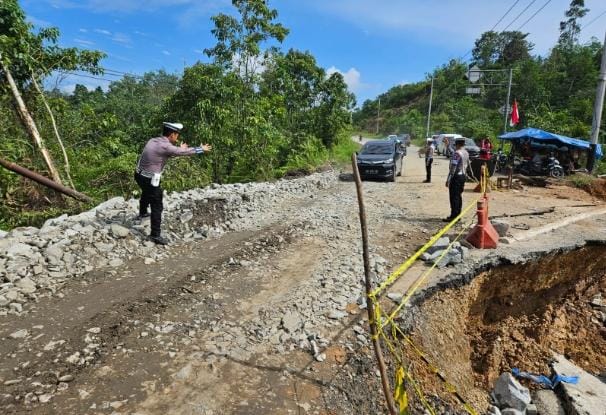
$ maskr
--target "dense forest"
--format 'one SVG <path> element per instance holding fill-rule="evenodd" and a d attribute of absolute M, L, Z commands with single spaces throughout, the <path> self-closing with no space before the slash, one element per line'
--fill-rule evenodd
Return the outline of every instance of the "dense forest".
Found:
<path fill-rule="evenodd" d="M 519 103 L 520 123 L 516 128 L 536 127 L 568 136 L 589 139 L 603 44 L 595 38 L 587 44 L 579 44 L 578 40 L 581 28 L 581 21 L 588 11 L 584 6 L 584 0 L 572 0 L 569 10 L 565 11 L 563 20 L 560 24 L 560 37 L 546 57 L 533 55 L 533 44 L 527 40 L 528 34 L 517 31 L 485 32 L 476 41 L 471 53 L 471 62 L 453 60 L 428 74 L 424 82 L 395 86 L 375 99 L 366 101 L 354 115 L 354 123 L 359 129 L 382 134 L 401 133 L 411 133 L 416 139 L 425 138 L 431 79 L 434 83 L 430 134 L 443 132 L 460 133 L 468 137 L 478 138 L 487 135 L 494 138 L 504 131 L 504 114 L 500 111 L 505 105 L 510 68 L 512 73 L 511 103 L 515 99 Z M 476 65 L 482 70 L 489 70 L 477 84 L 492 84 L 480 87 L 480 94 L 468 95 L 465 89 L 473 84 L 465 77 L 471 65 Z M 605 138 L 602 129 L 600 143 Z"/>
<path fill-rule="evenodd" d="M 277 21 L 277 11 L 270 8 L 265 0 L 231 0 L 236 12 L 232 15 L 220 14 L 213 17 L 216 45 L 205 50 L 210 62 L 188 66 L 180 76 L 159 71 L 124 78 L 111 84 L 106 92 L 100 88 L 90 91 L 78 84 L 73 94 L 65 94 L 56 89 L 44 88 L 44 79 L 60 71 L 85 71 L 96 75 L 103 74 L 103 52 L 59 47 L 59 31 L 55 28 L 34 29 L 16 0 L 3 0 L 0 4 L 0 123 L 0 158 L 19 164 L 93 197 L 97 202 L 113 196 L 135 197 L 138 189 L 133 179 L 134 166 L 140 151 L 149 138 L 159 135 L 162 120 L 178 121 L 184 124 L 183 141 L 195 146 L 201 142 L 213 144 L 213 150 L 207 157 L 172 161 L 163 181 L 165 189 L 171 191 L 206 185 L 212 182 L 223 183 L 275 179 L 291 172 L 305 172 L 339 155 L 346 156 L 356 147 L 349 138 L 350 114 L 355 102 L 340 73 L 328 75 L 309 52 L 279 48 L 289 31 Z M 0 167 L 0 229 L 21 225 L 39 224 L 46 218 L 59 213 L 74 211 L 85 207 Z M 28 115 L 19 109 L 16 93 L 22 97 L 40 138 L 28 128 Z M 9 77 L 14 80 L 14 89 L 10 86 Z"/>
<path fill-rule="evenodd" d="M 269 7 L 266 0 L 231 0 L 236 12 L 213 16 L 215 45 L 205 50 L 208 60 L 186 68 L 181 75 L 160 71 L 125 76 L 105 89 L 90 90 L 79 84 L 70 95 L 48 86 L 47 79 L 65 71 L 82 71 L 98 77 L 104 73 L 102 52 L 60 47 L 58 28 L 36 28 L 29 23 L 17 0 L 3 0 L 0 4 L 0 159 L 31 169 L 86 194 L 98 202 L 114 196 L 134 197 L 139 189 L 132 178 L 135 162 L 146 140 L 159 134 L 161 121 L 170 120 L 186 124 L 182 139 L 193 146 L 206 141 L 215 147 L 207 157 L 172 161 L 163 183 L 168 192 L 211 184 L 275 179 L 291 173 L 308 172 L 334 158 L 347 159 L 355 147 L 349 138 L 352 129 L 382 134 L 411 133 L 417 139 L 425 138 L 431 79 L 434 84 L 430 133 L 455 132 L 471 137 L 496 136 L 504 130 L 503 113 L 510 69 L 512 74 L 511 100 L 519 103 L 521 122 L 516 128 L 531 126 L 587 140 L 589 136 L 602 49 L 599 39 L 579 45 L 582 18 L 588 13 L 583 0 L 572 0 L 560 26 L 560 37 L 546 56 L 535 55 L 527 34 L 517 31 L 485 32 L 476 40 L 469 63 L 462 57 L 433 70 L 422 82 L 395 86 L 354 111 L 355 101 L 339 72 L 329 76 L 308 51 L 285 50 L 280 46 L 290 31 L 278 22 L 278 12 Z M 80 210 L 86 207 L 0 167 L 0 230 L 22 225 L 38 225 L 51 216 Z M 480 94 L 467 95 L 467 71 L 472 64 L 486 71 L 480 83 Z M 26 112 L 18 106 L 21 98 Z"/>

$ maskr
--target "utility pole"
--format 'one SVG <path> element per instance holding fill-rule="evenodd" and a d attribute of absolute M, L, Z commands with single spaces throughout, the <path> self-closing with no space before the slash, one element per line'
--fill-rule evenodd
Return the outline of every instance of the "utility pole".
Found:
<path fill-rule="evenodd" d="M 504 113 L 505 113 L 504 118 L 504 133 L 508 132 L 507 131 L 507 127 L 509 111 L 510 105 L 509 106 L 510 98 L 512 81 L 512 77 L 513 69 L 509 69 L 509 77 L 508 88 L 505 106 Z"/>
<path fill-rule="evenodd" d="M 588 157 L 587 169 L 591 172 L 593 169 L 595 161 L 595 150 L 598 143 L 599 132 L 600 130 L 604 99 L 606 87 L 606 35 L 605 37 L 602 56 L 600 72 L 596 93 L 591 134 L 591 140 L 590 153 Z"/>
<path fill-rule="evenodd" d="M 378 101 L 377 119 L 376 122 L 376 133 L 378 136 L 379 132 L 379 125 L 380 113 L 381 101 L 379 96 Z"/>
<path fill-rule="evenodd" d="M 429 103 L 427 121 L 426 134 L 426 138 L 430 138 L 430 121 L 432 105 L 433 89 L 434 83 L 434 79 L 432 75 Z"/>

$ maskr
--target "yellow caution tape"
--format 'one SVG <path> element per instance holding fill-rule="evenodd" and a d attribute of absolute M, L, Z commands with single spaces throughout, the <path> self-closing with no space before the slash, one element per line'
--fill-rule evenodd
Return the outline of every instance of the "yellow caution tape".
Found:
<path fill-rule="evenodd" d="M 406 261 L 402 264 L 393 272 L 388 277 L 383 283 L 369 294 L 369 297 L 375 297 L 389 286 L 402 274 L 428 249 L 432 246 L 462 218 L 476 204 L 479 199 L 478 198 L 465 207 L 462 212 L 436 234 L 422 247 Z"/>
<path fill-rule="evenodd" d="M 399 407 L 399 411 L 400 415 L 408 415 L 408 397 L 407 392 L 404 381 L 405 377 L 405 373 L 403 367 L 399 367 L 396 372 L 395 376 L 395 380 L 394 399 Z"/>

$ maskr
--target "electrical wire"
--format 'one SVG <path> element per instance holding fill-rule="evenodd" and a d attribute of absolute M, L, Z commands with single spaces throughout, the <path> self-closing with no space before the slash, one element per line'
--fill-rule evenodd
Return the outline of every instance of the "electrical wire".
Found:
<path fill-rule="evenodd" d="M 523 27 L 528 23 L 540 12 L 553 0 L 547 0 L 545 4 L 540 8 L 528 19 L 521 25 L 518 27 L 517 31 L 520 31 L 522 27 Z"/>
<path fill-rule="evenodd" d="M 493 26 L 489 31 L 493 31 L 496 27 L 510 12 L 519 2 L 521 0 L 515 0 L 511 7 L 501 16 L 501 17 Z M 460 60 L 464 59 L 467 55 L 473 51 L 473 49 L 469 49 L 464 55 L 460 57 Z"/>
<path fill-rule="evenodd" d="M 536 2 L 536 0 L 532 0 L 522 11 L 501 31 L 503 32 L 505 31 L 514 23 Z"/>
<path fill-rule="evenodd" d="M 586 28 L 590 25 L 596 21 L 601 17 L 605 15 L 606 15 L 606 10 L 600 14 L 595 18 L 590 21 L 590 22 L 585 25 L 582 26 L 581 29 L 585 29 Z"/>
<path fill-rule="evenodd" d="M 68 75 L 86 78 L 111 82 L 115 82 L 115 80 L 108 79 L 92 75 L 87 75 L 73 72 L 63 71 L 58 71 L 58 73 Z"/>
<path fill-rule="evenodd" d="M 127 72 L 124 72 L 107 68 L 105 68 L 101 67 L 102 70 L 109 75 L 118 76 L 128 76 L 136 78 L 143 78 L 143 76 Z"/>
<path fill-rule="evenodd" d="M 501 18 L 495 24 L 490 30 L 491 31 L 493 31 L 496 27 L 509 13 L 517 4 L 521 0 L 516 0 L 513 4 Z"/>

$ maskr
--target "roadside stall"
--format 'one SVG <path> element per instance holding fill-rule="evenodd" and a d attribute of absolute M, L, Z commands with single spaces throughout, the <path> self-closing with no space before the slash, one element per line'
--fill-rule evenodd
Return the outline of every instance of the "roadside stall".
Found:
<path fill-rule="evenodd" d="M 512 146 L 510 157 L 516 157 L 518 161 L 514 165 L 514 169 L 523 170 L 522 173 L 534 175 L 550 175 L 554 165 L 559 165 L 563 171 L 569 174 L 579 171 L 586 171 L 587 161 L 591 147 L 589 141 L 568 137 L 534 128 L 527 128 L 517 131 L 504 134 L 498 138 L 511 142 Z M 595 158 L 600 159 L 603 155 L 601 146 L 597 145 L 595 149 Z"/>

